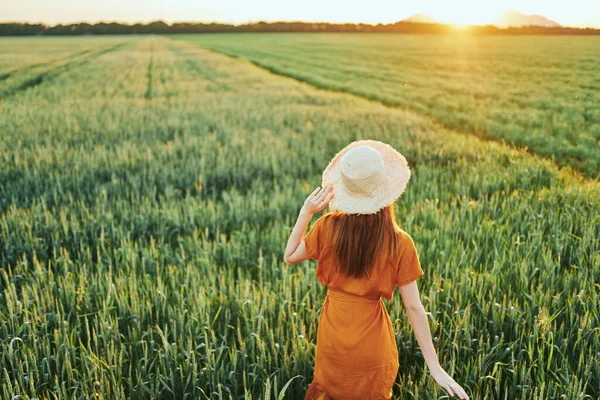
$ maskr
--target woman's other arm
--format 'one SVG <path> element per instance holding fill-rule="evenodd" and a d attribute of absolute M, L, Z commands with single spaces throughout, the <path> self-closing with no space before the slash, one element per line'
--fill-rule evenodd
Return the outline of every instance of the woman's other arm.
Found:
<path fill-rule="evenodd" d="M 403 303 L 408 316 L 416 338 L 423 354 L 424 358 L 434 380 L 450 394 L 456 395 L 461 399 L 469 399 L 469 397 L 461 386 L 455 382 L 453 378 L 448 375 L 441 366 L 433 344 L 428 321 L 426 313 L 421 302 L 416 280 L 399 287 Z"/>
<path fill-rule="evenodd" d="M 308 257 L 303 240 L 303 236 L 313 215 L 326 207 L 333 197 L 332 188 L 330 186 L 323 188 L 317 187 L 305 201 L 299 213 L 296 223 L 288 240 L 284 255 L 284 262 L 289 265 L 293 265 L 305 261 Z"/>

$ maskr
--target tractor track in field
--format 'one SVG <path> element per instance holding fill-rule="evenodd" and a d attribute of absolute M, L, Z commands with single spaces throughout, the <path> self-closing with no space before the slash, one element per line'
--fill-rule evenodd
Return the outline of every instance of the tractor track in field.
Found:
<path fill-rule="evenodd" d="M 152 98 L 152 89 L 153 91 L 152 84 L 153 65 L 154 53 L 153 55 L 154 48 L 152 44 L 150 48 L 150 53 L 149 57 L 146 78 L 147 76 L 147 82 L 146 91 L 144 95 L 145 99 L 147 100 L 151 100 Z"/>
<path fill-rule="evenodd" d="M 64 56 L 26 65 L 21 67 L 16 68 L 7 72 L 0 74 L 0 82 L 4 81 L 13 75 L 17 73 L 23 72 L 42 66 L 46 64 L 53 64 L 57 63 L 61 61 L 67 61 L 71 59 L 75 59 L 93 51 L 93 49 L 87 49 L 74 53 L 69 54 Z"/>
<path fill-rule="evenodd" d="M 194 49 L 194 47 L 185 48 L 187 47 L 180 44 L 182 43 L 175 42 L 171 40 L 171 42 L 167 49 L 174 53 L 177 57 L 181 57 L 185 63 L 192 70 L 196 72 L 205 79 L 210 79 L 206 75 L 206 71 L 201 68 L 198 64 L 194 62 L 196 59 L 192 56 L 185 52 L 186 49 Z"/>
<path fill-rule="evenodd" d="M 197 64 L 198 59 L 186 52 L 186 50 L 196 50 L 200 49 L 205 50 L 203 48 L 187 44 L 184 45 L 176 40 L 170 39 L 170 44 L 167 48 L 178 57 L 181 57 L 190 70 L 190 72 L 195 74 L 205 80 L 210 82 L 209 91 L 229 90 L 227 84 L 218 79 L 224 77 L 223 73 L 218 72 L 208 75 L 206 69 Z M 221 55 L 226 55 L 221 53 L 213 52 L 213 53 Z"/>
<path fill-rule="evenodd" d="M 178 57 L 182 57 L 185 63 L 189 66 L 194 70 L 196 71 L 200 71 L 200 69 L 190 58 L 186 57 L 186 53 L 185 55 L 181 48 L 181 47 L 176 46 L 172 41 L 171 43 L 169 43 L 168 49 L 172 52 Z"/>
<path fill-rule="evenodd" d="M 63 73 L 71 70 L 77 67 L 79 67 L 103 55 L 116 50 L 124 46 L 126 42 L 124 42 L 93 52 L 90 50 L 82 52 L 66 60 L 74 59 L 78 56 L 84 55 L 91 52 L 88 56 L 76 61 L 67 62 L 67 63 L 42 72 L 36 76 L 26 80 L 16 87 L 10 88 L 0 93 L 0 101 L 18 93 L 39 85 L 45 81 L 46 79 L 55 77 Z"/>

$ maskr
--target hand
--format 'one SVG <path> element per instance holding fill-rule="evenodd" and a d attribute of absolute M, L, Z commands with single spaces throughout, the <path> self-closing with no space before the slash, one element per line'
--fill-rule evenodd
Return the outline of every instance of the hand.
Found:
<path fill-rule="evenodd" d="M 448 392 L 451 396 L 457 395 L 459 399 L 464 399 L 469 400 L 469 397 L 463 388 L 451 377 L 440 367 L 433 370 L 431 370 L 431 374 L 435 381 Z"/>
<path fill-rule="evenodd" d="M 321 188 L 317 187 L 305 201 L 303 207 L 306 212 L 313 214 L 324 209 L 334 196 L 332 186 L 326 186 L 328 187 Z"/>

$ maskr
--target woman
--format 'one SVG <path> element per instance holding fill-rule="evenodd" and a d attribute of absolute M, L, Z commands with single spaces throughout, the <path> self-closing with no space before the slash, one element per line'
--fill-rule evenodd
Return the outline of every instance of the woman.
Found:
<path fill-rule="evenodd" d="M 318 261 L 316 274 L 319 281 L 328 287 L 327 295 L 319 317 L 314 377 L 304 400 L 347 399 L 390 399 L 394 382 L 399 368 L 397 346 L 389 315 L 380 297 L 391 300 L 395 287 L 399 286 L 403 303 L 428 367 L 435 381 L 451 395 L 456 395 L 461 399 L 470 399 L 464 390 L 440 366 L 433 344 L 426 315 L 420 300 L 416 279 L 423 275 L 417 252 L 411 237 L 396 225 L 393 203 L 403 192 L 410 177 L 410 170 L 405 158 L 388 144 L 372 140 L 361 140 L 352 143 L 338 153 L 323 172 L 323 189 L 317 188 L 305 201 L 287 244 L 284 259 L 287 264 L 296 264 L 310 258 Z M 324 209 L 329 203 L 331 211 L 318 218 L 307 235 L 303 236 L 313 214 Z"/>

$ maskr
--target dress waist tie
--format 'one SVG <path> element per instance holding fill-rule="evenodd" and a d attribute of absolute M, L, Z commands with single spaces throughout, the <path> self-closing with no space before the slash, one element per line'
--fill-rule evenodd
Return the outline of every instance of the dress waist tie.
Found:
<path fill-rule="evenodd" d="M 369 303 L 373 304 L 381 302 L 381 296 L 373 297 L 375 296 L 361 296 L 345 292 L 330 288 L 328 288 L 327 293 L 327 297 L 333 300 L 345 302 L 350 302 Z"/>

